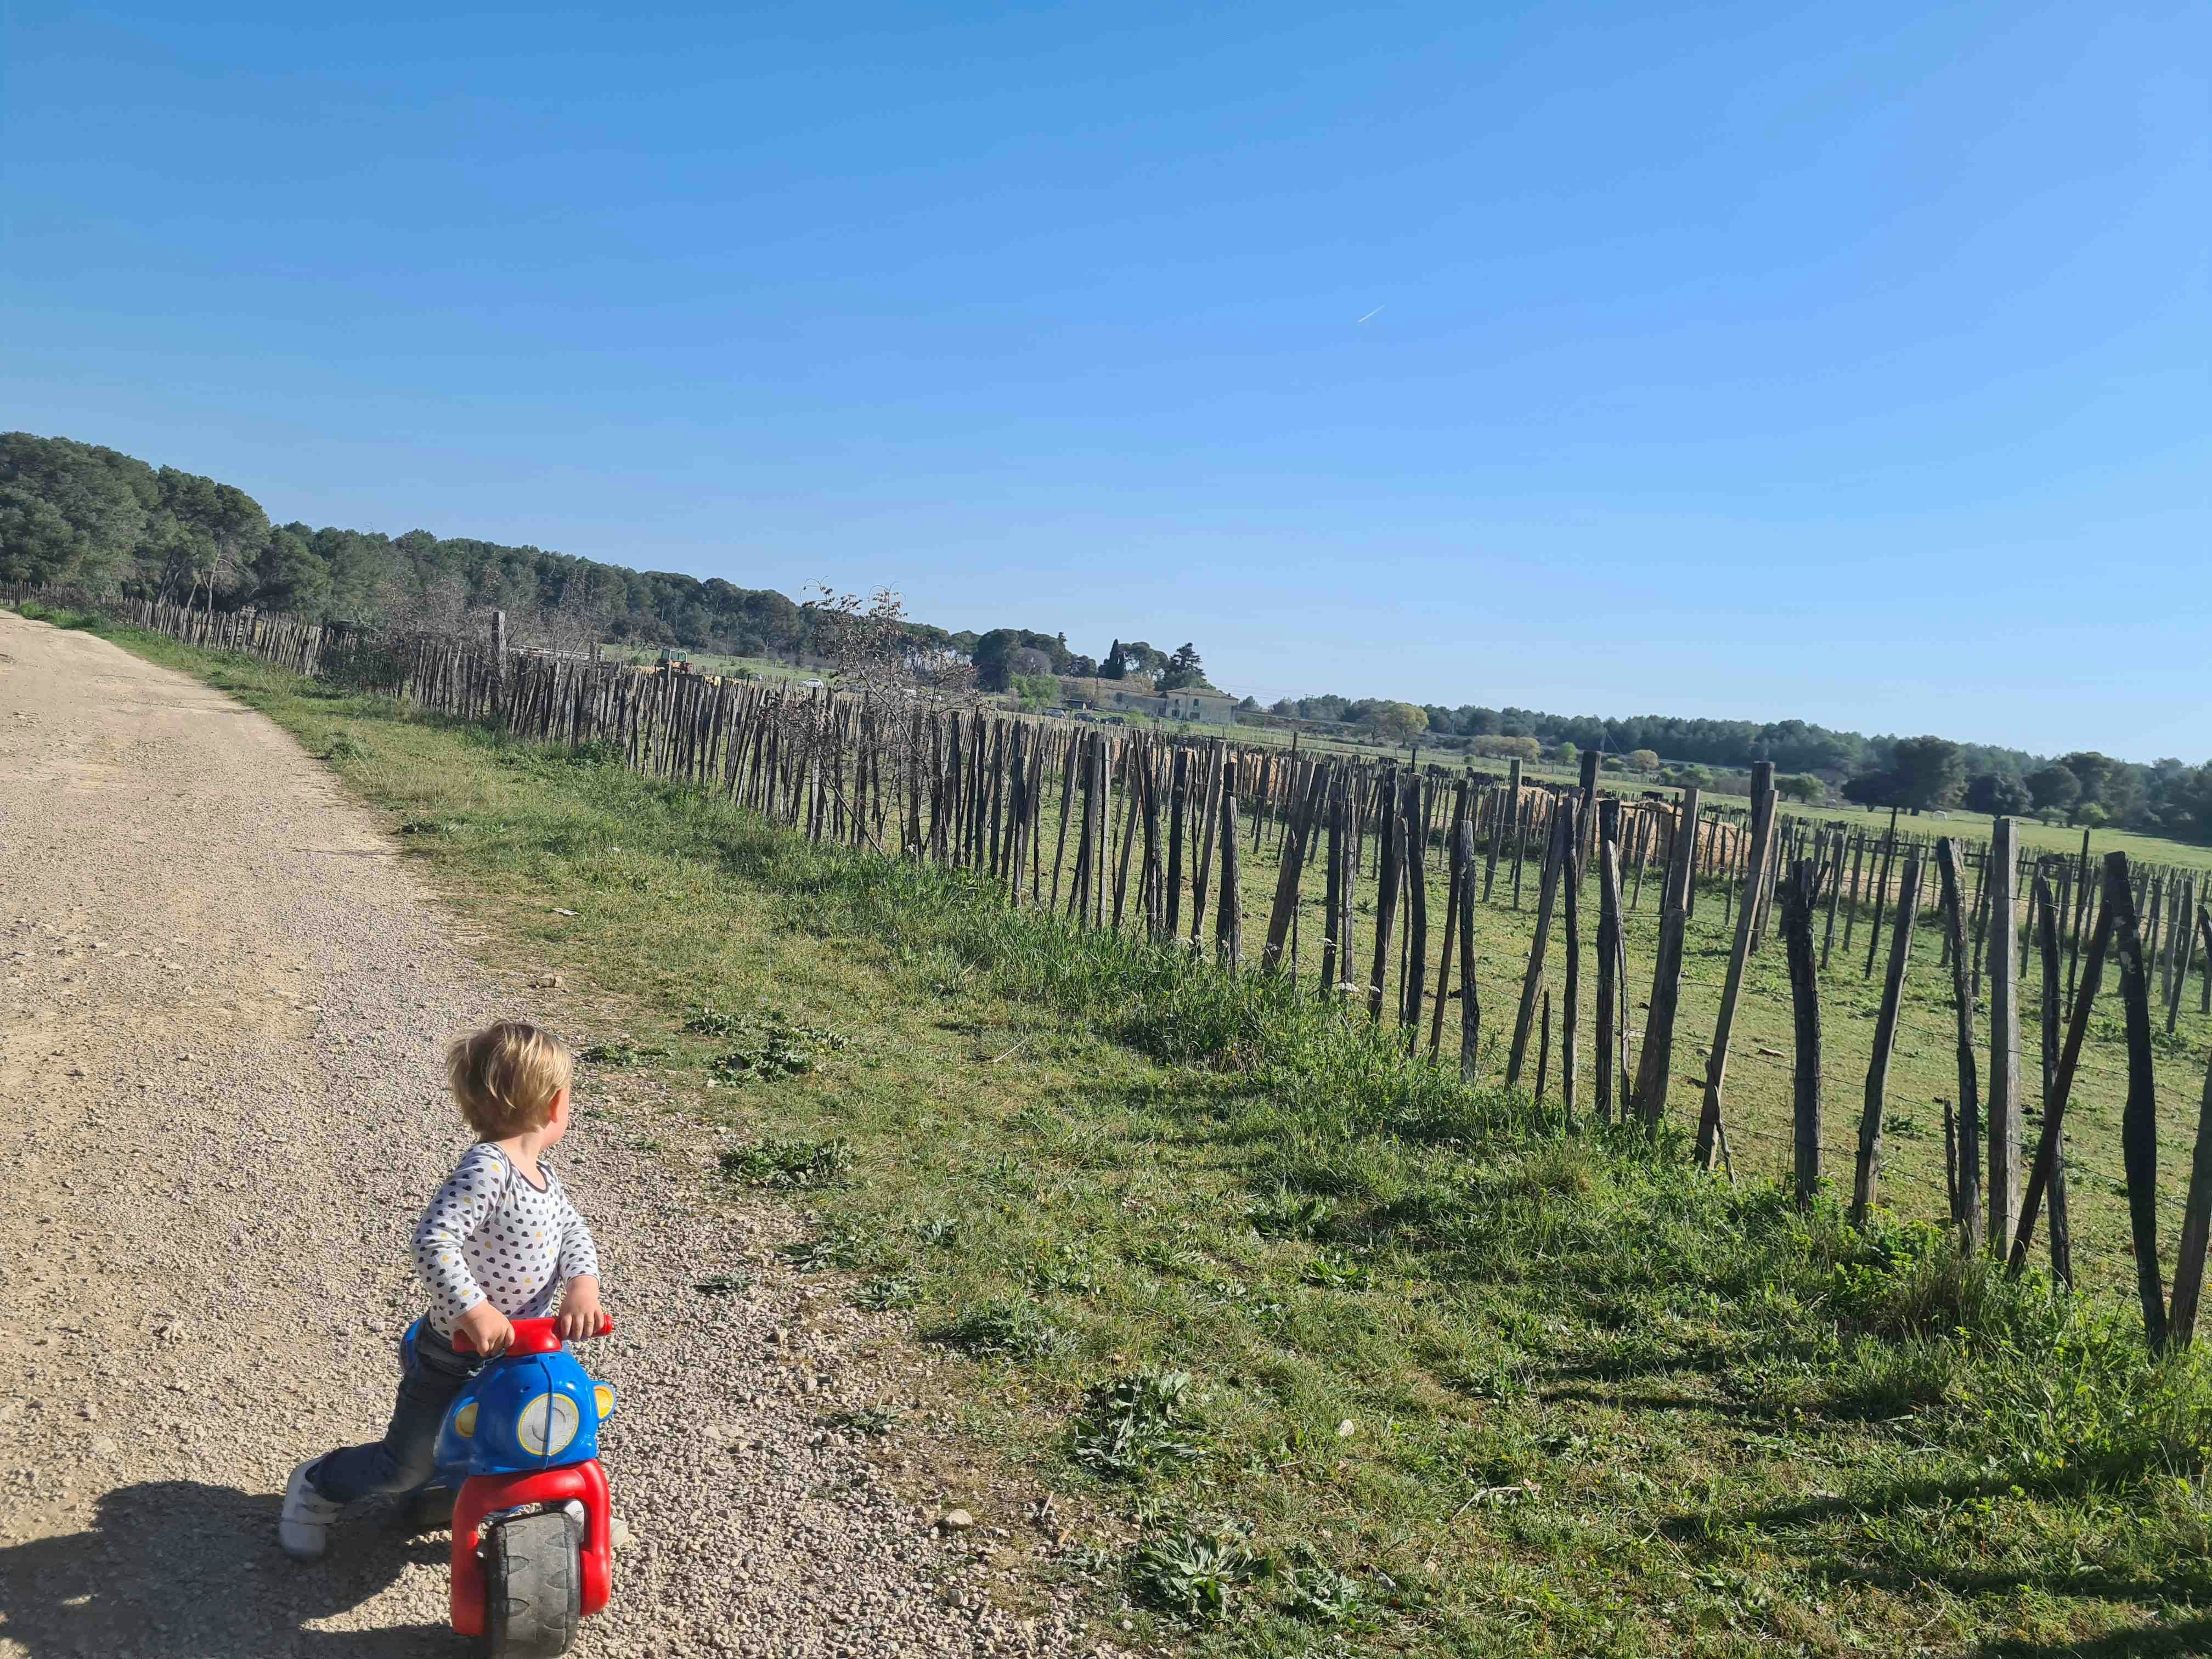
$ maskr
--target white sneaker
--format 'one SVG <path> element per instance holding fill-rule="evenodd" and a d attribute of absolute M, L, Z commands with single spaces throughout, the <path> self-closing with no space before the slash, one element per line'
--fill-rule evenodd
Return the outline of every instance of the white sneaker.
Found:
<path fill-rule="evenodd" d="M 301 1464 L 290 1476 L 280 1515 L 279 1540 L 287 1555 L 304 1561 L 319 1559 L 325 1552 L 328 1529 L 343 1506 L 320 1495 L 308 1480 L 309 1474 L 321 1460 L 317 1458 Z"/>

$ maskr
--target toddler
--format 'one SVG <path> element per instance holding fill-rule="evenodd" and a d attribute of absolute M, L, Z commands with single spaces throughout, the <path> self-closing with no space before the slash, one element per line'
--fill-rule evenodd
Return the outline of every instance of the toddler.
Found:
<path fill-rule="evenodd" d="M 593 1240 L 542 1155 L 562 1138 L 571 1117 L 572 1058 L 561 1039 L 524 1023 L 505 1020 L 454 1044 L 447 1056 L 451 1093 L 478 1139 L 421 1215 L 412 1237 L 416 1267 L 429 1289 L 430 1309 L 402 1338 L 402 1375 L 390 1423 L 380 1442 L 331 1451 L 295 1468 L 285 1492 L 279 1527 L 281 1546 L 296 1559 L 320 1558 L 329 1527 L 343 1504 L 357 1498 L 420 1490 L 433 1475 L 435 1439 L 452 1400 L 479 1370 L 513 1342 L 512 1318 L 543 1316 L 559 1298 L 558 1333 L 569 1340 L 597 1335 L 602 1324 Z M 454 1335 L 468 1337 L 475 1352 L 456 1352 Z"/>

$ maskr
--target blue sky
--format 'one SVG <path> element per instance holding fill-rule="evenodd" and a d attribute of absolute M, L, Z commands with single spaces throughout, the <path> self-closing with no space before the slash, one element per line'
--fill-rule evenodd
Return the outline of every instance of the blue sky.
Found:
<path fill-rule="evenodd" d="M 0 35 L 0 425 L 72 435 L 244 484 L 280 520 L 478 536 L 769 587 L 896 586 L 926 620 L 1199 644 L 1218 683 L 1267 697 L 1319 690 L 1577 711 L 1774 718 L 2147 757 L 2212 756 L 2212 435 L 2208 435 L 2212 13 L 2195 5 L 1212 6 L 902 6 L 458 9 L 15 3 Z"/>

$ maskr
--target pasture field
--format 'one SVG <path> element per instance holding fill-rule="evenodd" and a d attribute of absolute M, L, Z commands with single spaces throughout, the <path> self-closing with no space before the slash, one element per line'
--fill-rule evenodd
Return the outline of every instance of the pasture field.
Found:
<path fill-rule="evenodd" d="M 2109 851 L 2124 851 L 2131 860 L 2187 869 L 2212 870 L 2212 848 L 2107 828 L 2091 830 L 2092 852 L 2098 857 Z M 1948 834 L 1967 840 L 1987 842 L 1995 820 L 1990 817 L 1954 807 L 1942 819 L 1929 814 L 1900 816 L 1899 828 L 1931 836 Z M 2028 817 L 2014 819 L 2021 847 L 2040 853 L 2078 857 L 2083 831 L 2078 827 L 2045 824 Z M 1784 803 L 1784 814 L 1860 826 L 1887 826 L 1888 811 L 1869 812 L 1847 805 L 1805 806 Z"/>
<path fill-rule="evenodd" d="M 1948 967 L 1939 967 L 1942 927 L 1935 871 L 1926 871 L 1886 1093 L 1882 1195 L 1902 1216 L 1939 1223 L 1948 1212 L 1942 1103 L 1956 1101 L 1955 1023 Z M 2066 1117 L 2075 1274 L 2119 1291 L 2135 1282 L 2118 1136 L 2127 1073 L 2117 975 L 2108 966 Z M 1793 1013 L 1778 915 L 1763 948 L 1750 957 L 1731 1044 L 1723 1107 L 1739 1181 L 1786 1180 L 1792 1164 Z M 1840 903 L 1826 966 L 1819 977 L 1823 1012 L 1826 1172 L 1848 1190 L 1892 930 L 1886 919 L 1875 949 L 1874 907 Z M 2212 1046 L 2212 1018 L 2201 1012 L 2203 962 L 2191 973 L 2173 1034 L 2156 1018 L 2162 1249 L 2169 1277 Z M 1704 880 L 1687 927 L 1669 1113 L 1694 1126 L 1734 933 L 1731 884 Z M 1515 905 L 1510 853 L 1500 865 L 1491 902 L 1476 906 L 1476 960 L 1484 1077 L 1500 1079 L 1534 933 L 1540 858 L 1530 853 Z M 1639 904 L 1624 910 L 1634 1036 L 1639 1038 L 1657 940 L 1662 871 L 1652 869 Z M 1592 1112 L 1596 889 L 1591 879 L 1582 892 L 1583 949 L 1577 1111 Z M 2041 972 L 2028 957 L 2021 1006 L 2028 1152 L 2039 1129 Z M 1323 877 L 1316 860 L 1302 872 L 1301 958 L 1310 985 L 1316 977 L 1310 943 L 1322 926 Z M 1262 920 L 1279 866 L 1271 843 L 1246 859 L 1245 886 Z M 1432 852 L 1428 881 L 1431 994 L 1446 892 L 1441 852 Z M 1372 886 L 1360 893 L 1353 977 L 1365 986 L 1372 970 Z M 1564 924 L 1555 917 L 1546 978 L 1564 1019 Z M 1987 984 L 1978 1008 L 1978 1076 L 1987 1089 Z M 1439 1052 L 1456 1065 L 1459 1009 L 1448 1009 Z M 1385 1020 L 1390 1024 L 1403 975 L 1395 959 L 1386 969 Z M 1559 1044 L 1555 1036 L 1547 1107 L 1561 1109 Z M 1534 1085 L 1537 1046 L 1532 1040 L 1523 1085 Z M 1427 1049 L 1433 1004 L 1419 1036 Z"/>
<path fill-rule="evenodd" d="M 407 833 L 404 844 L 514 962 L 578 975 L 628 1012 L 617 1029 L 587 1033 L 586 1132 L 672 1143 L 726 1122 L 744 1131 L 725 1179 L 783 1188 L 810 1220 L 799 1257 L 860 1301 L 911 1310 L 918 1338 L 963 1352 L 947 1404 L 964 1433 L 1062 1498 L 1077 1534 L 1020 1571 L 1083 1581 L 1119 1642 L 1211 1654 L 2177 1654 L 2212 1644 L 2212 1516 L 2203 1483 L 2211 1390 L 2195 1356 L 2148 1362 L 2125 1304 L 1996 1281 L 1908 1221 L 1853 1233 L 1828 1206 L 1796 1216 L 1741 1137 L 1739 1188 L 1687 1171 L 1677 1137 L 1559 1133 L 1522 1098 L 1458 1085 L 1282 986 L 1000 904 L 968 876 L 817 846 L 687 789 L 301 681 L 258 663 L 123 633 L 125 642 L 260 707 Z M 1828 976 L 1838 1105 L 1854 1095 L 1844 1035 L 1861 1024 L 1840 960 Z M 1733 1116 L 1755 1124 L 1775 1092 L 1753 1060 L 1766 1033 L 1747 1018 Z M 1504 974 L 1528 915 L 1491 908 L 1481 917 L 1485 974 Z M 1717 895 L 1701 896 L 1692 980 L 1717 975 Z M 2112 1085 L 2095 1073 L 2081 1086 L 2086 1140 Z M 2084 1266 L 2107 1249 L 2077 1202 Z M 696 1166 L 674 1166 L 683 1202 L 701 1199 Z M 890 1420 L 892 1449 L 939 1431 Z M 1921 1214 L 1924 1176 L 1893 1188 Z"/>

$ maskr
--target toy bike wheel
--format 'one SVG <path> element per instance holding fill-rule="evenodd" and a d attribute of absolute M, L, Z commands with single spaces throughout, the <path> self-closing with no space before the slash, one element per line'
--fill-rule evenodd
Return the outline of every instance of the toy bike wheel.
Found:
<path fill-rule="evenodd" d="M 489 1528 L 483 1543 L 485 1604 L 483 1651 L 497 1659 L 552 1659 L 568 1650 L 581 1619 L 580 1549 L 575 1524 L 558 1510 L 520 1517 Z"/>

